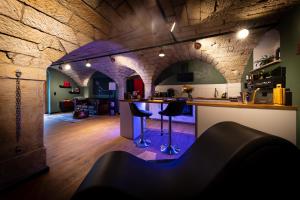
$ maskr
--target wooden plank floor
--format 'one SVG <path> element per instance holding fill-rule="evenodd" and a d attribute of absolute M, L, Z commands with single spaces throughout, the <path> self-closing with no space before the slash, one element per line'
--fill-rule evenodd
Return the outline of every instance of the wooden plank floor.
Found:
<path fill-rule="evenodd" d="M 47 149 L 47 161 L 50 171 L 16 186 L 0 194 L 0 199 L 19 199 L 42 200 L 69 199 L 81 182 L 97 159 L 102 155 L 110 150 L 114 150 L 117 145 L 126 142 L 131 141 L 119 136 L 119 117 L 113 116 L 99 116 L 74 123 L 63 121 L 53 118 L 45 120 L 44 136 L 44 142 Z M 178 132 L 194 134 L 194 125 L 186 124 L 174 123 L 173 130 Z M 149 120 L 147 124 L 148 128 L 155 128 L 159 129 L 160 125 L 159 121 Z M 167 128 L 167 122 L 165 122 L 163 127 Z"/>

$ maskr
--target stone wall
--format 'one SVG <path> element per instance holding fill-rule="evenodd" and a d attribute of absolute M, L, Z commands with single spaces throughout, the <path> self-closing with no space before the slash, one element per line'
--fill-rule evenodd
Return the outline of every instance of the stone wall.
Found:
<path fill-rule="evenodd" d="M 28 67 L 21 68 L 11 64 L 0 64 L 0 78 L 1 85 L 0 90 L 1 94 L 0 99 L 0 128 L 1 132 L 0 139 L 0 188 L 7 186 L 21 179 L 46 168 L 46 150 L 43 143 L 43 125 L 44 103 L 44 86 L 45 74 L 43 69 Z M 18 143 L 17 141 L 16 128 L 16 87 L 15 72 L 18 68 L 22 70 L 22 80 L 20 81 L 21 89 L 21 135 Z"/>
<path fill-rule="evenodd" d="M 1 132 L 0 137 L 0 188 L 14 183 L 35 173 L 47 168 L 46 159 L 46 150 L 43 143 L 43 119 L 45 99 L 45 90 L 46 70 L 54 60 L 56 61 L 68 53 L 79 47 L 97 39 L 104 39 L 109 35 L 110 29 L 110 23 L 100 15 L 94 11 L 86 4 L 79 0 L 66 1 L 62 0 L 57 1 L 55 0 L 0 0 L 0 93 L 0 128 Z M 21 135 L 18 144 L 16 138 L 16 109 L 15 105 L 16 91 L 16 78 L 15 74 L 16 70 L 22 71 L 21 82 Z"/>

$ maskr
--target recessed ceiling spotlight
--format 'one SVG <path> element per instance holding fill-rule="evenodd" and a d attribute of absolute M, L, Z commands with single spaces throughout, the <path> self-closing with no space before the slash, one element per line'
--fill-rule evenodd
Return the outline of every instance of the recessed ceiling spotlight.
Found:
<path fill-rule="evenodd" d="M 176 22 L 174 22 L 172 26 L 170 31 L 173 32 L 174 28 L 175 28 Z"/>
<path fill-rule="evenodd" d="M 64 65 L 63 68 L 65 70 L 70 70 L 71 69 L 71 65 L 68 63 Z"/>
<path fill-rule="evenodd" d="M 85 65 L 87 68 L 91 67 L 92 66 L 90 62 L 86 62 Z"/>
<path fill-rule="evenodd" d="M 165 55 L 164 51 L 162 49 L 160 50 L 158 55 L 160 56 L 158 57 L 164 57 Z"/>
<path fill-rule="evenodd" d="M 245 39 L 249 34 L 249 30 L 247 29 L 241 29 L 241 30 L 237 32 L 237 38 L 240 39 Z"/>

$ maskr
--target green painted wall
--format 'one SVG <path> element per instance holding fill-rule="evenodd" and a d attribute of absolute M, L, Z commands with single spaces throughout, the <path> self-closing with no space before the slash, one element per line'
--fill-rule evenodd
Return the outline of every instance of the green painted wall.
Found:
<path fill-rule="evenodd" d="M 59 101 L 66 99 L 73 99 L 73 97 L 82 96 L 83 96 L 83 90 L 82 88 L 78 86 L 74 80 L 57 70 L 52 68 L 48 68 L 47 71 L 47 79 L 48 77 L 47 84 L 47 88 L 48 92 L 47 99 L 48 97 L 48 102 L 50 102 L 50 106 L 48 103 L 48 111 L 49 113 L 53 113 L 60 112 L 59 105 Z M 60 88 L 59 85 L 63 85 L 63 81 L 68 81 L 70 82 L 72 87 L 79 87 L 80 89 L 80 94 L 70 94 L 69 91 L 71 91 L 71 88 Z M 56 93 L 56 95 L 53 94 Z"/>
<path fill-rule="evenodd" d="M 298 6 L 281 18 L 279 25 L 277 29 L 279 30 L 280 34 L 280 54 L 282 62 L 271 67 L 267 69 L 270 70 L 278 66 L 286 67 L 287 72 L 286 77 L 286 87 L 291 89 L 293 97 L 293 105 L 300 106 L 300 84 L 299 80 L 300 76 L 300 55 L 297 54 L 297 49 L 300 42 L 300 6 Z M 253 56 L 251 56 L 246 67 L 245 66 L 245 71 L 242 78 L 242 83 L 244 83 L 246 74 L 253 68 Z M 298 109 L 297 114 L 297 145 L 300 149 L 300 112 Z M 242 84 L 242 89 L 244 86 Z"/>
<path fill-rule="evenodd" d="M 299 6 L 295 8 L 294 7 L 293 12 L 290 12 L 284 16 L 280 22 L 279 31 L 280 29 L 280 47 L 282 63 L 287 69 L 287 87 L 289 87 L 293 93 L 293 104 L 299 106 L 300 104 L 300 84 L 299 80 L 300 76 L 300 55 L 297 55 L 297 49 L 300 42 L 300 6 Z M 299 148 L 300 146 L 300 114 L 298 109 L 297 114 L 297 144 Z"/>
<path fill-rule="evenodd" d="M 163 71 L 158 77 L 155 82 L 155 85 L 175 85 L 184 84 L 186 83 L 178 82 L 177 79 L 177 74 L 185 70 L 187 70 L 183 72 L 194 72 L 194 81 L 186 84 L 218 84 L 227 83 L 226 79 L 223 76 L 213 65 L 207 63 L 200 60 L 192 60 L 190 61 L 180 62 L 172 65 Z"/>
<path fill-rule="evenodd" d="M 113 96 L 116 97 L 117 93 L 118 92 L 108 91 L 109 86 L 109 82 L 114 82 L 114 80 L 112 79 L 100 72 L 95 72 L 91 77 L 89 81 L 87 86 L 88 90 L 88 97 L 91 98 L 109 98 Z M 100 95 L 96 95 L 94 92 L 94 85 L 95 87 L 94 81 L 98 81 L 98 82 L 103 89 L 107 91 L 103 91 Z"/>

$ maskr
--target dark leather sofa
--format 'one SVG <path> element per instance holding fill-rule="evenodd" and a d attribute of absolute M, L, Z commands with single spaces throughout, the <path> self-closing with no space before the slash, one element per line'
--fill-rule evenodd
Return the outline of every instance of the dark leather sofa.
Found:
<path fill-rule="evenodd" d="M 191 147 L 182 157 L 176 160 L 150 161 L 145 161 L 125 152 L 118 151 L 108 153 L 101 157 L 94 165 L 78 189 L 73 196 L 71 200 L 92 199 L 98 199 L 108 197 L 112 198 L 151 199 L 199 199 L 206 196 L 231 197 L 242 199 L 252 196 L 257 197 L 267 196 L 268 197 L 275 197 L 278 195 L 285 195 L 285 197 L 298 193 L 298 186 L 297 182 L 300 181 L 300 154 L 297 147 L 284 139 L 261 132 L 241 125 L 233 122 L 223 122 L 215 125 L 210 128 L 202 135 L 197 140 Z"/>

